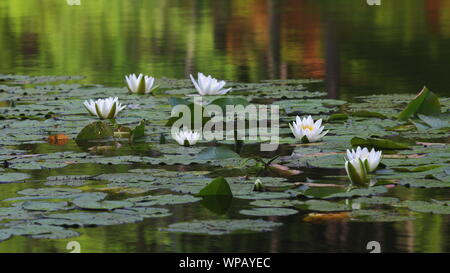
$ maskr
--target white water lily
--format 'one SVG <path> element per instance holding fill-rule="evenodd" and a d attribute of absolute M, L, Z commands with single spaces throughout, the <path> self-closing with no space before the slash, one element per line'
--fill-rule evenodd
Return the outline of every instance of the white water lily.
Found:
<path fill-rule="evenodd" d="M 264 189 L 264 187 L 260 179 L 256 179 L 255 183 L 254 184 L 253 191 L 263 191 Z"/>
<path fill-rule="evenodd" d="M 356 159 L 360 159 L 364 162 L 365 161 L 367 161 L 367 168 L 369 172 L 372 172 L 376 170 L 381 160 L 382 155 L 382 151 L 376 151 L 372 148 L 373 149 L 369 152 L 370 151 L 366 148 L 362 148 L 358 146 L 356 150 L 347 150 L 347 157 L 349 161 Z"/>
<path fill-rule="evenodd" d="M 129 89 L 130 93 L 145 94 L 150 93 L 157 88 L 159 87 L 157 86 L 153 87 L 155 79 L 151 77 L 141 74 L 140 73 L 138 77 L 134 74 L 130 74 L 129 76 L 125 76 L 125 79 L 128 86 L 128 91 Z"/>
<path fill-rule="evenodd" d="M 221 95 L 225 94 L 231 90 L 233 88 L 223 89 L 222 89 L 226 83 L 225 81 L 219 81 L 216 79 L 211 77 L 210 75 L 206 76 L 202 73 L 198 73 L 198 78 L 197 82 L 191 74 L 190 77 L 195 87 L 199 94 L 203 96 L 206 95 Z"/>
<path fill-rule="evenodd" d="M 315 123 L 311 116 L 301 118 L 297 116 L 295 121 L 291 124 L 289 124 L 291 130 L 295 137 L 299 140 L 305 143 L 312 142 L 316 142 L 322 139 L 329 131 L 322 132 L 325 126 L 321 126 L 322 124 L 322 119 L 318 119 Z"/>
<path fill-rule="evenodd" d="M 200 135 L 198 132 L 184 129 L 182 129 L 177 132 L 173 133 L 172 136 L 180 145 L 183 145 L 188 146 L 196 144 L 196 142 L 200 139 Z"/>
<path fill-rule="evenodd" d="M 94 100 L 84 101 L 84 105 L 90 114 L 96 116 L 101 119 L 111 119 L 116 117 L 119 112 L 123 110 L 127 106 L 123 105 L 119 102 L 117 97 L 108 97 L 110 98 L 103 99 L 99 99 L 95 101 Z"/>
<path fill-rule="evenodd" d="M 352 160 L 350 160 L 345 162 L 345 168 L 348 176 L 352 183 L 360 185 L 364 185 L 367 184 L 368 180 L 368 173 L 367 166 L 364 161 L 360 158 L 356 158 Z"/>

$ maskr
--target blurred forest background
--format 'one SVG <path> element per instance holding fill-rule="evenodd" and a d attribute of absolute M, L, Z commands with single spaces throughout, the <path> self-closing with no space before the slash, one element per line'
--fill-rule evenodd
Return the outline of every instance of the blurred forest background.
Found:
<path fill-rule="evenodd" d="M 93 1 L 81 0 L 81 6 L 70 6 L 66 0 L 11 0 L 0 2 L 0 73 L 44 75 L 85 75 L 88 82 L 116 85 L 123 85 L 123 76 L 129 73 L 142 72 L 158 77 L 182 78 L 199 71 L 227 80 L 253 82 L 263 79 L 312 78 L 327 79 L 327 89 L 331 97 L 349 97 L 353 95 L 386 92 L 417 93 L 424 84 L 439 94 L 448 94 L 448 68 L 450 57 L 450 0 L 381 0 L 381 6 L 369 6 L 365 0 L 221 0 L 217 1 L 199 0 L 99 0 Z"/>

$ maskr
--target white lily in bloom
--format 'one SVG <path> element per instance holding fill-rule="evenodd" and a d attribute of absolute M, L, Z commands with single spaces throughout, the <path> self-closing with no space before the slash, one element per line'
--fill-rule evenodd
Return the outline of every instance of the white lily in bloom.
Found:
<path fill-rule="evenodd" d="M 368 180 L 368 173 L 367 166 L 360 157 L 355 159 L 351 160 L 345 162 L 345 168 L 348 176 L 352 183 L 356 184 L 363 185 L 367 184 Z"/>
<path fill-rule="evenodd" d="M 358 146 L 356 150 L 347 150 L 347 157 L 349 161 L 356 159 L 361 159 L 364 163 L 366 160 L 366 165 L 369 172 L 371 172 L 375 171 L 379 164 L 381 160 L 382 155 L 382 151 L 376 151 L 372 148 L 371 152 L 366 148 L 360 149 L 362 148 Z"/>
<path fill-rule="evenodd" d="M 321 126 L 322 124 L 322 119 L 318 119 L 315 123 L 311 116 L 305 117 L 302 120 L 298 115 L 295 120 L 292 124 L 289 124 L 290 128 L 292 132 L 296 138 L 304 143 L 316 142 L 322 139 L 329 131 L 322 132 L 325 126 Z"/>
<path fill-rule="evenodd" d="M 198 81 L 195 81 L 194 77 L 191 74 L 190 77 L 195 87 L 199 94 L 203 96 L 206 95 L 221 95 L 225 94 L 233 88 L 223 89 L 222 89 L 226 83 L 225 81 L 219 81 L 216 79 L 211 77 L 210 75 L 206 76 L 202 73 L 198 73 Z"/>
<path fill-rule="evenodd" d="M 200 138 L 200 134 L 197 132 L 189 130 L 184 129 L 180 129 L 179 131 L 172 134 L 172 136 L 180 145 L 189 146 L 196 144 L 196 143 Z"/>
<path fill-rule="evenodd" d="M 110 98 L 103 99 L 99 99 L 95 101 L 91 99 L 91 100 L 87 101 L 87 99 L 84 103 L 85 108 L 87 109 L 90 114 L 96 116 L 101 119 L 111 119 L 116 117 L 119 112 L 123 110 L 127 106 L 121 106 L 123 105 L 119 102 L 117 97 L 108 97 Z"/>
<path fill-rule="evenodd" d="M 128 90 L 132 93 L 142 94 L 146 94 L 150 93 L 157 88 L 159 87 L 157 86 L 153 87 L 155 78 L 151 77 L 141 74 L 140 73 L 138 77 L 134 74 L 130 74 L 129 76 L 125 76 L 125 79 L 128 86 Z"/>

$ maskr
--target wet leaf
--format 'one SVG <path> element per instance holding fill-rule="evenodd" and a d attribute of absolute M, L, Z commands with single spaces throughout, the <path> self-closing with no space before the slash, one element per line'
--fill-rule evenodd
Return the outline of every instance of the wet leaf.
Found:
<path fill-rule="evenodd" d="M 200 152 L 197 156 L 198 159 L 205 160 L 218 160 L 232 158 L 239 158 L 239 155 L 233 151 L 226 147 L 220 146 L 216 147 L 210 147 L 206 148 Z"/>
<path fill-rule="evenodd" d="M 27 174 L 21 173 L 3 173 L 1 174 L 0 175 L 0 183 L 6 183 L 17 182 L 21 182 L 31 177 Z"/>
<path fill-rule="evenodd" d="M 266 232 L 271 231 L 283 224 L 269 221 L 257 220 L 207 220 L 203 221 L 195 220 L 191 222 L 185 222 L 177 223 L 169 225 L 167 229 L 161 229 L 164 231 L 182 233 L 207 234 L 208 235 L 221 235 L 233 233 L 260 232 Z"/>
<path fill-rule="evenodd" d="M 98 121 L 91 123 L 82 129 L 76 138 L 76 141 L 79 142 L 94 140 L 104 139 L 115 136 L 114 135 L 114 131 L 110 124 L 109 123 L 104 121 Z"/>
<path fill-rule="evenodd" d="M 441 113 L 439 100 L 435 94 L 427 88 L 425 86 L 420 93 L 411 101 L 403 111 L 399 114 L 398 119 L 401 120 L 406 120 L 411 117 L 418 114 L 428 115 L 431 116 L 438 115 Z"/>
<path fill-rule="evenodd" d="M 309 210 L 318 211 L 332 212 L 337 211 L 348 211 L 352 209 L 348 206 L 344 204 L 322 200 L 309 200 L 305 202 L 305 204 Z M 298 208 L 302 208 L 304 206 L 302 206 Z"/>
<path fill-rule="evenodd" d="M 351 139 L 351 144 L 354 146 L 361 146 L 370 148 L 381 149 L 393 149 L 397 150 L 404 149 L 409 149 L 408 145 L 390 140 L 386 139 L 382 139 L 372 138 L 364 139 L 359 137 L 355 137 Z"/>
<path fill-rule="evenodd" d="M 298 211 L 293 209 L 285 208 L 252 208 L 254 209 L 240 210 L 239 212 L 240 214 L 252 216 L 287 216 L 292 215 L 298 213 Z"/>
<path fill-rule="evenodd" d="M 426 213 L 441 214 L 450 214 L 450 206 L 448 203 L 444 202 L 433 202 L 417 201 L 409 200 L 403 202 L 402 205 L 407 207 L 409 209 L 418 212 Z"/>
<path fill-rule="evenodd" d="M 201 190 L 200 191 L 196 196 L 202 197 L 211 196 L 233 196 L 229 185 L 227 181 L 222 177 L 218 177 L 212 181 Z"/>

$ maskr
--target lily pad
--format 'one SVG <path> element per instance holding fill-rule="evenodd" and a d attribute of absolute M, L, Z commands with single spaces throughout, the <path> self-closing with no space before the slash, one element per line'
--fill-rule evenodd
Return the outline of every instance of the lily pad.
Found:
<path fill-rule="evenodd" d="M 335 202 L 333 202 L 322 200 L 309 200 L 305 202 L 305 204 L 309 210 L 318 211 L 328 212 L 343 211 L 348 211 L 352 209 L 348 206 L 348 205 Z M 300 208 L 303 207 L 302 205 Z"/>
<path fill-rule="evenodd" d="M 183 204 L 196 202 L 202 199 L 198 198 L 191 195 L 180 195 L 166 194 L 164 195 L 152 195 L 141 197 L 130 198 L 125 200 L 126 201 L 134 203 L 134 206 L 139 207 L 145 207 L 163 205 L 168 205 Z"/>
<path fill-rule="evenodd" d="M 432 202 L 419 201 L 407 200 L 409 201 L 404 201 L 401 205 L 405 206 L 409 209 L 418 212 L 426 213 L 441 214 L 450 214 L 450 206 L 448 203 L 444 202 L 440 202 L 436 201 Z"/>
<path fill-rule="evenodd" d="M 254 208 L 252 209 L 240 210 L 239 213 L 244 215 L 255 216 L 287 216 L 292 215 L 298 213 L 298 211 L 293 209 L 285 208 Z"/>
<path fill-rule="evenodd" d="M 418 114 L 429 115 L 431 116 L 435 115 L 439 115 L 441 112 L 439 100 L 435 94 L 427 88 L 425 86 L 420 93 L 416 96 L 398 116 L 399 120 L 406 120 L 412 116 Z"/>
<path fill-rule="evenodd" d="M 200 192 L 196 195 L 200 197 L 213 196 L 233 196 L 229 185 L 227 181 L 222 177 L 218 177 L 212 181 L 201 190 L 200 191 Z"/>
<path fill-rule="evenodd" d="M 27 174 L 21 173 L 2 173 L 4 174 L 0 174 L 0 183 L 5 183 L 18 182 L 23 181 L 31 177 Z"/>
<path fill-rule="evenodd" d="M 246 233 L 251 232 L 265 232 L 272 231 L 276 228 L 282 225 L 281 223 L 259 220 L 251 220 L 246 219 L 242 220 L 207 220 L 203 221 L 195 220 L 191 222 L 185 222 L 177 223 L 169 225 L 167 229 L 161 229 L 164 231 L 180 233 L 189 233 L 211 235 L 217 235 L 232 234 L 242 232 Z"/>
<path fill-rule="evenodd" d="M 256 200 L 251 202 L 250 205 L 261 207 L 273 207 L 277 208 L 282 207 L 294 207 L 294 206 L 303 204 L 304 202 L 299 200 L 283 199 L 276 199 L 272 200 Z"/>

